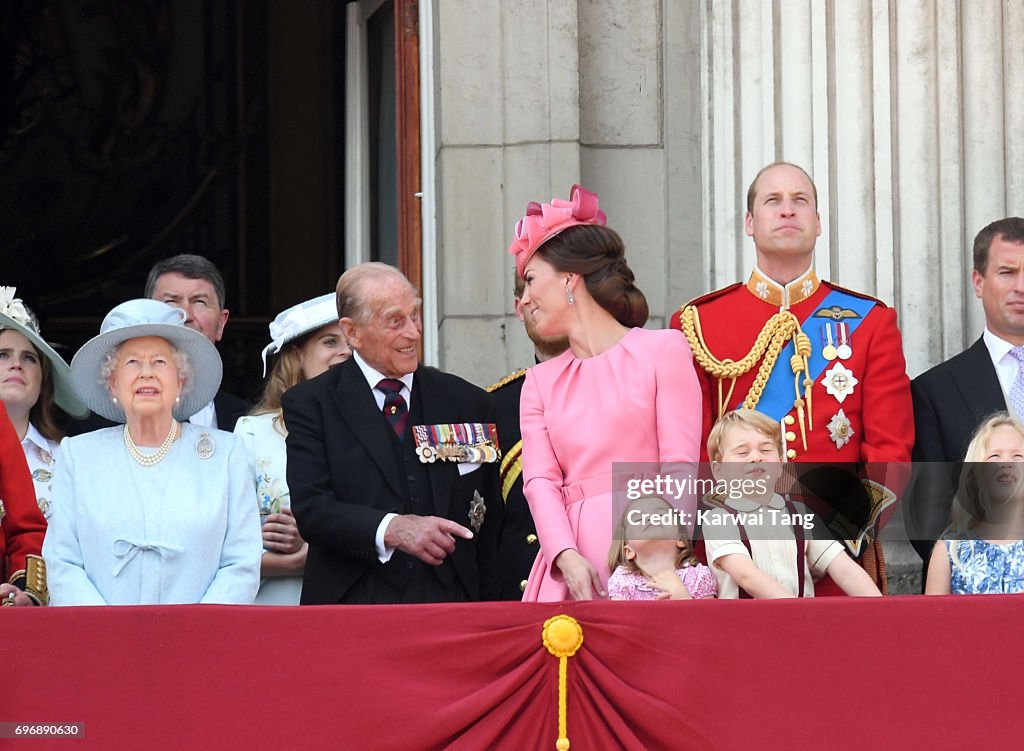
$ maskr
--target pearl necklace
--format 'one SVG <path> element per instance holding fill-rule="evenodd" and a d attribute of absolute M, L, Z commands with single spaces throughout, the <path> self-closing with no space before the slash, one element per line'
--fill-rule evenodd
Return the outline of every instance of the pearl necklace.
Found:
<path fill-rule="evenodd" d="M 124 425 L 123 434 L 124 443 L 130 456 L 139 464 L 146 467 L 154 466 L 163 460 L 169 452 L 178 433 L 178 425 L 177 421 L 172 421 L 172 425 L 167 435 L 154 454 L 146 454 L 141 452 L 132 438 L 127 424 Z"/>

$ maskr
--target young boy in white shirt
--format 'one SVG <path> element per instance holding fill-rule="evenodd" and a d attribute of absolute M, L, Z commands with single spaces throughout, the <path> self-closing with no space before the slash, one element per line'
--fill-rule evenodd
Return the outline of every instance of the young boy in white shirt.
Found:
<path fill-rule="evenodd" d="M 717 579 L 719 598 L 760 598 L 813 597 L 814 580 L 827 573 L 846 594 L 857 596 L 882 596 L 871 579 L 846 553 L 804 506 L 786 500 L 776 492 L 776 485 L 782 473 L 782 442 L 780 425 L 759 411 L 742 409 L 724 414 L 713 427 L 708 440 L 708 452 L 716 485 L 725 480 L 730 488 L 742 488 L 742 492 L 730 492 L 722 500 L 722 505 L 706 510 L 700 519 L 708 562 Z M 812 536 L 815 529 L 827 536 L 817 539 Z"/>

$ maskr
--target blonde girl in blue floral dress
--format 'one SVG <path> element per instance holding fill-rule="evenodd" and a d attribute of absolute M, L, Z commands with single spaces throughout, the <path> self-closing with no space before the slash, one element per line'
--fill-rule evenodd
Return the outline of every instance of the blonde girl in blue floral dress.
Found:
<path fill-rule="evenodd" d="M 936 544 L 929 563 L 925 594 L 972 594 L 1024 592 L 1024 424 L 1003 411 L 987 419 L 978 428 L 967 450 L 959 488 L 952 508 L 950 525 Z"/>
<path fill-rule="evenodd" d="M 274 605 L 298 605 L 308 547 L 299 534 L 290 506 L 289 492 L 286 480 L 286 429 L 282 417 L 280 398 L 288 388 L 321 374 L 331 367 L 349 358 L 350 351 L 338 324 L 335 294 L 329 293 L 294 306 L 280 313 L 270 325 L 271 344 L 263 350 L 264 372 L 268 353 L 277 355 L 260 401 L 250 415 L 239 419 L 234 431 L 247 448 L 260 506 L 264 548 L 261 569 L 261 584 L 255 604 Z"/>

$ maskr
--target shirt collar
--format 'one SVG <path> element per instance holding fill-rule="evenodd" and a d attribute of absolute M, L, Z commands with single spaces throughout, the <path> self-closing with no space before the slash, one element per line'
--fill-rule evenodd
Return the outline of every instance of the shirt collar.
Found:
<path fill-rule="evenodd" d="M 30 442 L 39 448 L 44 450 L 49 451 L 49 442 L 37 429 L 30 421 L 25 437 L 22 442 L 23 446 L 26 442 Z"/>
<path fill-rule="evenodd" d="M 1004 340 L 993 333 L 986 327 L 983 336 L 984 342 L 989 351 L 992 362 L 998 364 L 1016 346 L 1011 343 Z"/>
<path fill-rule="evenodd" d="M 755 265 L 750 277 L 746 285 L 747 289 L 758 298 L 774 306 L 784 309 L 800 303 L 814 294 L 819 288 L 821 283 L 812 264 L 808 270 L 792 281 L 785 285 L 780 284 L 767 276 Z"/>
<path fill-rule="evenodd" d="M 785 503 L 781 496 L 776 493 L 772 497 L 768 503 L 763 505 L 755 501 L 743 497 L 737 498 L 727 497 L 723 503 L 736 511 L 747 513 L 759 511 L 762 507 L 780 510 L 785 509 Z"/>
<path fill-rule="evenodd" d="M 353 357 L 364 376 L 371 390 L 375 389 L 381 380 L 387 377 L 368 364 L 359 354 L 357 351 L 353 350 Z M 402 382 L 405 388 L 411 394 L 414 377 L 414 373 L 409 373 L 397 379 Z"/>

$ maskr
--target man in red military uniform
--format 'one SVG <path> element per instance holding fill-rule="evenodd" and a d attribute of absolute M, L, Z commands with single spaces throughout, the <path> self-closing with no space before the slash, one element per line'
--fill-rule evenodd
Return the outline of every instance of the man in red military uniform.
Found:
<path fill-rule="evenodd" d="M 746 233 L 754 239 L 757 263 L 749 279 L 693 300 L 673 316 L 671 326 L 683 329 L 693 349 L 704 396 L 704 439 L 722 412 L 742 407 L 755 408 L 782 422 L 788 461 L 828 463 L 867 463 L 876 467 L 862 482 L 871 508 L 852 528 L 837 516 L 828 523 L 885 592 L 884 558 L 875 534 L 879 516 L 894 500 L 909 466 L 914 430 L 910 390 L 895 311 L 874 298 L 819 280 L 812 265 L 816 239 L 821 233 L 816 188 L 804 169 L 781 161 L 760 170 L 747 194 Z"/>
<path fill-rule="evenodd" d="M 46 528 L 45 520 L 36 502 L 34 487 L 22 447 L 2 402 L 0 402 L 0 602 L 3 606 L 46 604 L 45 572 L 42 568 L 41 548 Z"/>

